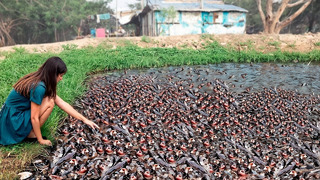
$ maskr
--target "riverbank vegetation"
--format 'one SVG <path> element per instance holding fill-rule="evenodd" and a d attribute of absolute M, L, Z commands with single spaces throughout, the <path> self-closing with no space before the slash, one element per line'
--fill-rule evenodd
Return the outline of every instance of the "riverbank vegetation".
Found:
<path fill-rule="evenodd" d="M 172 66 L 209 64 L 222 63 L 258 63 L 263 62 L 274 63 L 307 63 L 320 61 L 320 51 L 316 50 L 305 53 L 297 52 L 285 52 L 277 51 L 270 53 L 261 53 L 249 48 L 244 50 L 221 46 L 217 41 L 209 42 L 204 45 L 204 50 L 185 48 L 180 49 L 176 48 L 141 48 L 127 41 L 125 46 L 112 49 L 107 43 L 103 43 L 96 47 L 87 47 L 79 50 L 76 45 L 69 45 L 63 46 L 64 50 L 60 53 L 27 53 L 24 48 L 16 48 L 14 53 L 2 53 L 6 58 L 0 62 L 0 105 L 3 104 L 11 89 L 13 84 L 21 77 L 26 74 L 37 70 L 46 59 L 52 56 L 59 56 L 64 60 L 68 67 L 68 71 L 63 80 L 58 84 L 58 95 L 71 104 L 86 91 L 86 87 L 85 82 L 90 75 L 100 72 L 107 72 L 115 70 Z M 19 143 L 21 144 L 9 146 L 0 146 L 0 179 L 13 179 L 19 172 L 23 171 L 26 164 L 31 163 L 33 158 L 39 155 L 45 155 L 47 147 L 41 146 L 37 143 Z M 57 134 L 59 126 L 67 115 L 59 109 L 55 108 L 51 116 L 42 129 L 43 134 L 48 137 L 53 141 Z"/>

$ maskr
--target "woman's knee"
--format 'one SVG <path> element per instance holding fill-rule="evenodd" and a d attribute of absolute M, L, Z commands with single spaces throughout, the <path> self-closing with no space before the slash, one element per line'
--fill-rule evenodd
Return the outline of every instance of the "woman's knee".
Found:
<path fill-rule="evenodd" d="M 43 100 L 44 104 L 48 107 L 46 108 L 53 108 L 55 105 L 54 98 L 45 97 Z"/>
<path fill-rule="evenodd" d="M 43 125 L 50 115 L 54 107 L 55 103 L 53 98 L 44 98 L 41 105 L 40 114 L 40 122 L 41 126 Z"/>
<path fill-rule="evenodd" d="M 55 102 L 53 98 L 50 98 L 49 100 L 49 104 L 50 108 L 53 108 L 55 106 Z"/>

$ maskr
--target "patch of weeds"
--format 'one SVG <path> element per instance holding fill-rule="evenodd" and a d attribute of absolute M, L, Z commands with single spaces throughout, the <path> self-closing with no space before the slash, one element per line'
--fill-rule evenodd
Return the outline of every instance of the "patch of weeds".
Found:
<path fill-rule="evenodd" d="M 280 42 L 276 41 L 272 41 L 268 43 L 268 45 L 273 46 L 277 49 L 281 48 L 280 47 Z"/>
<path fill-rule="evenodd" d="M 280 42 L 276 41 L 271 41 L 273 42 L 270 42 L 267 44 L 273 46 L 278 47 L 280 44 Z"/>
<path fill-rule="evenodd" d="M 132 46 L 136 46 L 132 41 L 128 40 L 121 40 L 123 39 L 120 40 L 116 42 L 118 45 L 127 47 Z"/>
<path fill-rule="evenodd" d="M 124 40 L 124 42 L 123 42 L 125 46 L 130 47 L 128 46 L 132 47 L 130 46 L 136 46 L 132 41 L 128 40 Z"/>
<path fill-rule="evenodd" d="M 151 39 L 147 36 L 142 36 L 141 39 L 142 42 L 150 43 L 151 41 Z"/>
<path fill-rule="evenodd" d="M 261 46 L 257 49 L 261 50 L 265 50 L 265 47 L 263 46 Z"/>
<path fill-rule="evenodd" d="M 15 52 L 19 54 L 26 53 L 26 49 L 23 47 L 14 47 L 13 50 L 14 48 Z"/>
<path fill-rule="evenodd" d="M 288 47 L 293 48 L 297 47 L 296 46 L 296 44 L 294 43 L 292 44 L 288 44 Z"/>
<path fill-rule="evenodd" d="M 252 49 L 253 47 L 253 41 L 251 40 L 249 40 L 245 42 L 240 42 L 239 45 L 242 46 L 246 46 L 249 48 L 247 49 Z"/>
<path fill-rule="evenodd" d="M 185 43 L 179 46 L 182 48 L 188 48 L 188 44 L 187 43 Z"/>
<path fill-rule="evenodd" d="M 77 49 L 78 45 L 74 44 L 68 44 L 66 45 L 62 45 L 63 50 L 73 50 Z"/>
<path fill-rule="evenodd" d="M 0 51 L 0 56 L 5 56 L 6 54 L 6 52 L 2 51 Z"/>
<path fill-rule="evenodd" d="M 107 42 L 103 42 L 100 44 L 99 45 L 100 48 L 108 49 L 112 49 L 113 47 L 113 45 Z"/>
<path fill-rule="evenodd" d="M 320 46 L 320 42 L 317 42 L 313 44 L 316 46 Z"/>
<path fill-rule="evenodd" d="M 199 37 L 202 39 L 210 39 L 208 40 L 214 41 L 214 35 L 212 34 L 203 34 Z"/>
<path fill-rule="evenodd" d="M 202 39 L 208 39 L 210 35 L 208 34 L 203 34 L 199 37 Z"/>

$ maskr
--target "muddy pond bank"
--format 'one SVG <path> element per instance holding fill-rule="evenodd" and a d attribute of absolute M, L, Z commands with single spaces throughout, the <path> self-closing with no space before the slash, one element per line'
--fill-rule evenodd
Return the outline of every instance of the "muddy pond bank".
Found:
<path fill-rule="evenodd" d="M 172 67 L 142 70 L 131 70 L 94 77 L 88 92 L 73 105 L 100 126 L 100 131 L 90 130 L 81 123 L 72 119 L 61 127 L 61 135 L 54 150 L 47 161 L 42 158 L 35 160 L 31 167 L 36 167 L 32 177 L 64 179 L 159 179 L 204 179 L 223 178 L 233 179 L 292 178 L 296 177 L 315 178 L 320 176 L 317 171 L 320 165 L 318 155 L 320 151 L 318 138 L 320 131 L 318 114 L 319 102 L 319 65 L 308 64 L 216 64 L 218 65 Z"/>

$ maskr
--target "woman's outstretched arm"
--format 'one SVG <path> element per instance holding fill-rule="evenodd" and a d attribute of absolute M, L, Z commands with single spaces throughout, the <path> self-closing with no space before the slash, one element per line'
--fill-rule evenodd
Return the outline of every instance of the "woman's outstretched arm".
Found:
<path fill-rule="evenodd" d="M 78 112 L 69 104 L 62 99 L 57 95 L 55 99 L 55 104 L 64 111 L 71 116 L 77 119 L 81 120 L 86 124 L 92 128 L 94 129 L 97 128 L 99 129 L 99 126 L 93 122 L 89 120 L 82 115 Z"/>

